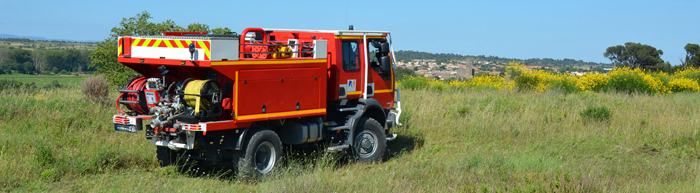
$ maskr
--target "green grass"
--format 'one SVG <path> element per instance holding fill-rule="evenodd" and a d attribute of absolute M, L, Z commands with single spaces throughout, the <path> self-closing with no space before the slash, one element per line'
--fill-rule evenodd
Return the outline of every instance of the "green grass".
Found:
<path fill-rule="evenodd" d="M 395 130 L 400 136 L 389 144 L 386 162 L 373 164 L 349 163 L 338 162 L 338 155 L 318 153 L 309 155 L 292 153 L 284 157 L 286 164 L 276 170 L 276 174 L 260 182 L 242 181 L 215 173 L 194 177 L 178 172 L 175 167 L 158 168 L 154 149 L 141 133 L 135 134 L 114 131 L 110 121 L 116 110 L 113 106 L 104 107 L 86 102 L 77 87 L 57 90 L 16 91 L 6 90 L 0 93 L 0 191 L 123 192 L 328 192 L 619 192 L 700 192 L 700 148 L 700 102 L 698 93 L 680 93 L 662 96 L 604 93 L 563 94 L 555 92 L 457 91 L 446 90 L 437 92 L 420 89 L 402 91 L 403 125 Z M 582 116 L 588 107 L 607 107 L 610 115 L 606 121 L 589 121 Z"/>
<path fill-rule="evenodd" d="M 0 79 L 4 79 L 15 80 L 24 83 L 35 83 L 37 86 L 42 87 L 49 84 L 55 80 L 61 85 L 71 84 L 74 85 L 78 85 L 83 82 L 81 81 L 85 78 L 90 75 L 85 75 L 85 74 L 77 76 L 73 75 L 39 75 L 17 74 L 0 74 Z"/>

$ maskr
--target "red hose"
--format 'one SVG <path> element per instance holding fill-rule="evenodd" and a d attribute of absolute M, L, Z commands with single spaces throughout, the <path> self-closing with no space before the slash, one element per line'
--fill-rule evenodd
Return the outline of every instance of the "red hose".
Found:
<path fill-rule="evenodd" d="M 130 82 L 130 83 L 126 88 L 126 90 L 143 91 L 145 87 L 146 83 L 146 78 L 144 77 L 140 77 Z M 146 114 L 144 107 L 143 107 L 139 104 L 127 104 L 128 108 L 140 114 Z M 129 101 L 137 101 L 138 96 L 138 93 L 126 93 L 126 100 Z M 121 93 L 117 100 L 116 105 L 118 109 L 121 113 L 125 113 L 120 109 L 118 100 L 119 101 L 125 93 Z"/>
<path fill-rule="evenodd" d="M 119 110 L 121 114 L 124 114 L 124 111 L 121 110 L 119 103 L 119 101 L 123 95 L 123 93 L 121 93 L 117 99 L 116 102 L 116 106 L 118 110 Z"/>

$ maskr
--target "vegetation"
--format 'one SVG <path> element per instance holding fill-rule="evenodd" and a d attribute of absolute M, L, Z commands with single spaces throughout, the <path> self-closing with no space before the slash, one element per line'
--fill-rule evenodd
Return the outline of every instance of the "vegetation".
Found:
<path fill-rule="evenodd" d="M 700 91 L 700 69 L 696 68 L 687 68 L 670 75 L 663 72 L 651 72 L 640 69 L 632 69 L 625 67 L 615 69 L 607 74 L 587 74 L 583 76 L 572 76 L 564 74 L 557 74 L 547 71 L 534 69 L 532 70 L 523 68 L 518 62 L 510 64 L 507 70 L 506 77 L 485 75 L 462 81 L 452 81 L 454 80 L 443 81 L 421 77 L 408 77 L 401 83 L 405 88 L 414 89 L 420 89 L 443 90 L 449 89 L 472 90 L 534 90 L 539 92 L 554 91 L 559 91 L 567 93 L 586 92 L 598 92 L 609 91 L 630 94 L 637 93 L 660 94 L 666 94 L 680 92 L 696 92 Z"/>
<path fill-rule="evenodd" d="M 688 67 L 700 67 L 700 45 L 696 44 L 689 43 L 683 48 L 685 49 L 687 54 L 685 60 L 685 66 Z"/>
<path fill-rule="evenodd" d="M 664 64 L 664 61 L 659 57 L 664 54 L 662 50 L 658 50 L 652 46 L 639 43 L 628 42 L 623 45 L 612 46 L 607 48 L 604 56 L 611 60 L 615 64 L 632 68 L 636 68 L 655 69 Z"/>
<path fill-rule="evenodd" d="M 0 76 L 0 81 L 13 81 L 18 83 L 27 84 L 33 84 L 39 87 L 44 87 L 55 83 L 61 85 L 77 85 L 81 83 L 88 75 L 80 74 L 82 75 L 39 75 L 17 74 L 4 74 Z"/>
<path fill-rule="evenodd" d="M 187 166 L 184 173 L 175 167 L 159 168 L 153 146 L 142 135 L 115 131 L 109 120 L 116 110 L 113 106 L 96 105 L 84 99 L 79 87 L 67 86 L 60 89 L 11 89 L 0 91 L 0 126 L 3 130 L 0 141 L 0 191 L 96 192 L 107 191 L 149 192 L 154 191 L 251 192 L 487 192 L 513 191 L 518 192 L 639 192 L 698 192 L 697 175 L 700 170 L 700 135 L 696 130 L 700 125 L 696 118 L 700 108 L 697 92 L 657 95 L 580 92 L 572 94 L 550 91 L 463 90 L 447 88 L 441 91 L 425 89 L 402 89 L 404 111 L 400 121 L 405 125 L 394 130 L 400 136 L 389 144 L 385 162 L 368 164 L 340 161 L 341 155 L 321 152 L 286 152 L 283 165 L 276 170 L 274 175 L 257 182 L 242 181 L 224 171 L 209 171 Z M 610 112 L 607 121 L 589 121 L 585 113 L 589 107 L 604 107 Z"/>
<path fill-rule="evenodd" d="M 395 52 L 397 61 L 427 60 L 434 60 L 438 63 L 442 62 L 459 61 L 465 61 L 468 59 L 474 61 L 487 61 L 495 63 L 507 64 L 510 62 L 518 62 L 527 65 L 549 66 L 556 67 L 575 67 L 579 66 L 608 67 L 612 67 L 612 64 L 589 62 L 585 62 L 581 60 L 567 59 L 536 58 L 528 59 L 502 58 L 504 57 L 477 55 L 479 56 L 466 55 L 462 55 L 450 53 L 433 53 L 414 51 L 407 51 L 401 50 Z"/>
<path fill-rule="evenodd" d="M 96 47 L 96 43 L 92 42 L 73 42 L 69 41 L 47 40 L 34 40 L 23 38 L 0 38 L 0 48 L 17 49 L 40 50 L 67 50 L 71 49 L 84 50 L 92 50 Z"/>
<path fill-rule="evenodd" d="M 91 76 L 85 79 L 82 84 L 81 87 L 82 92 L 85 98 L 89 101 L 96 104 L 107 104 L 111 101 L 108 97 L 110 92 L 110 85 L 102 75 L 98 75 L 96 76 Z"/>
<path fill-rule="evenodd" d="M 10 49 L 0 48 L 0 74 L 10 74 L 13 72 L 24 74 L 58 74 L 81 73 L 84 71 L 88 71 L 87 68 L 90 63 L 89 57 L 91 50 L 85 50 L 70 49 L 66 50 L 38 50 Z"/>

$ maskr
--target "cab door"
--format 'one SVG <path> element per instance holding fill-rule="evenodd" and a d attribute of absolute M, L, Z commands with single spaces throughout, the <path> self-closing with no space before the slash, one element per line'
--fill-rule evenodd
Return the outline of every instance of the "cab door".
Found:
<path fill-rule="evenodd" d="M 369 62 L 368 83 L 367 92 L 368 90 L 368 98 L 374 98 L 381 103 L 384 108 L 388 109 L 393 107 L 394 79 L 394 70 L 391 58 L 389 44 L 385 38 L 375 38 L 373 39 L 368 39 L 366 47 L 368 51 Z"/>
<path fill-rule="evenodd" d="M 339 85 L 338 99 L 356 99 L 362 97 L 362 92 L 364 65 L 363 59 L 364 59 L 362 40 L 358 39 L 339 39 L 338 46 L 339 44 L 338 53 L 340 53 L 338 60 L 339 67 L 338 72 L 338 87 Z"/>

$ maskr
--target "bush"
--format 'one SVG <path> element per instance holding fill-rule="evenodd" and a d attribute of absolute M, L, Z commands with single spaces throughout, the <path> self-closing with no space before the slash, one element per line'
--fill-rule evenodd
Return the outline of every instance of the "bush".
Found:
<path fill-rule="evenodd" d="M 609 120 L 611 116 L 611 112 L 608 108 L 603 106 L 599 107 L 595 107 L 589 106 L 587 109 L 582 112 L 581 111 L 581 116 L 588 119 L 600 121 L 605 121 Z"/>
<path fill-rule="evenodd" d="M 678 78 L 669 82 L 669 86 L 671 91 L 674 92 L 695 92 L 700 91 L 700 86 L 697 81 L 686 78 Z"/>
<path fill-rule="evenodd" d="M 60 82 L 59 84 L 57 80 L 53 80 L 50 84 L 45 85 L 45 88 L 48 89 L 61 88 Z"/>
<path fill-rule="evenodd" d="M 36 85 L 33 83 L 24 83 L 14 80 L 4 79 L 0 79 L 0 91 L 7 89 L 32 89 L 36 88 Z"/>
<path fill-rule="evenodd" d="M 82 88 L 83 95 L 92 103 L 107 104 L 107 100 L 109 93 L 109 84 L 103 76 L 99 75 L 97 76 L 92 76 L 88 77 L 83 81 Z"/>

